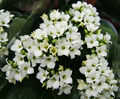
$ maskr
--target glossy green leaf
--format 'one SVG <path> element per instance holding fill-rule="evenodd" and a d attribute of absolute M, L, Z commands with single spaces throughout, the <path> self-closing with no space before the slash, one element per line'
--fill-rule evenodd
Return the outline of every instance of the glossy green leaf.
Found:
<path fill-rule="evenodd" d="M 0 4 L 1 4 L 3 0 L 0 0 Z"/>
<path fill-rule="evenodd" d="M 117 42 L 117 38 L 118 34 L 116 29 L 115 28 L 110 22 L 105 20 L 101 20 L 101 26 L 100 27 L 102 28 L 102 32 L 105 34 L 106 32 L 110 34 L 111 36 L 112 43 L 113 42 Z"/>
<path fill-rule="evenodd" d="M 115 43 L 117 44 L 112 44 L 109 49 L 109 57 L 108 55 L 109 59 L 108 57 L 109 63 L 112 64 L 110 65 L 114 67 L 115 66 L 116 67 L 120 65 L 120 44 L 119 44 Z"/>
<path fill-rule="evenodd" d="M 7 82 L 5 79 L 3 74 L 1 70 L 0 71 L 0 93 L 5 86 Z"/>
<path fill-rule="evenodd" d="M 21 83 L 17 83 L 16 85 L 11 84 L 7 84 L 7 86 L 5 86 L 5 87 L 0 93 L 0 99 L 41 99 L 41 91 L 42 93 L 41 89 L 40 84 L 39 82 L 36 82 L 36 80 L 33 80 L 29 79 L 30 80 L 25 80 Z"/>
<path fill-rule="evenodd" d="M 26 19 L 24 18 L 20 18 L 16 17 L 13 21 L 8 30 L 9 36 L 9 42 L 15 35 L 16 37 L 17 33 L 19 33 L 21 29 L 24 25 L 26 21 Z"/>

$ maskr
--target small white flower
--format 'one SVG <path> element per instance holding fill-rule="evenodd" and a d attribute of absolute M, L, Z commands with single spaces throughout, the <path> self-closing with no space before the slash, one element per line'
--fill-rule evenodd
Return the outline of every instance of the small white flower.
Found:
<path fill-rule="evenodd" d="M 24 71 L 26 71 L 27 74 L 33 74 L 34 72 L 34 71 L 33 67 L 31 67 L 29 62 L 25 62 L 24 64 L 17 66 Z"/>
<path fill-rule="evenodd" d="M 93 35 L 86 37 L 85 36 L 85 40 L 87 44 L 88 49 L 89 48 L 92 48 L 98 46 L 99 44 L 98 40 L 97 42 L 97 37 L 94 33 Z"/>
<path fill-rule="evenodd" d="M 36 58 L 37 56 L 37 58 L 41 56 L 43 53 L 43 52 L 40 45 L 37 41 L 36 39 L 34 42 L 34 44 L 31 48 L 31 53 L 33 53 Z"/>
<path fill-rule="evenodd" d="M 24 80 L 23 79 L 22 74 L 21 73 L 17 73 L 16 75 L 15 73 L 15 80 L 20 81 Z"/>
<path fill-rule="evenodd" d="M 42 67 L 46 67 L 46 66 L 51 69 L 53 69 L 55 67 L 56 57 L 51 56 L 53 55 L 48 56 L 44 55 L 43 58 L 42 57 L 40 64 L 41 62 L 40 66 Z"/>
<path fill-rule="evenodd" d="M 72 76 L 72 70 L 66 69 L 68 70 L 62 71 L 59 72 L 60 76 L 61 85 L 63 83 L 72 84 L 72 79 L 71 74 Z"/>
<path fill-rule="evenodd" d="M 15 51 L 20 52 L 23 48 L 21 41 L 17 39 L 14 43 L 11 48 L 12 51 Z"/>
<path fill-rule="evenodd" d="M 60 37 L 62 34 L 63 36 L 63 34 L 68 28 L 68 22 L 64 21 L 60 21 L 62 22 L 56 22 L 55 27 L 56 32 L 58 37 Z"/>
<path fill-rule="evenodd" d="M 56 45 L 58 49 L 58 56 L 62 56 L 63 55 L 68 56 L 70 52 L 69 50 L 70 44 L 71 43 L 67 42 L 65 38 L 61 39 L 58 40 Z"/>
<path fill-rule="evenodd" d="M 93 96 L 96 97 L 100 94 L 95 90 L 91 88 L 87 88 L 85 92 L 87 97 L 89 98 Z"/>
<path fill-rule="evenodd" d="M 8 53 L 8 48 L 4 47 L 2 47 L 2 50 L 0 47 L 0 56 L 2 57 L 4 55 L 8 55 L 9 51 Z"/>
<path fill-rule="evenodd" d="M 106 45 L 102 45 L 104 46 L 96 47 L 96 51 L 99 57 L 101 57 L 105 56 L 106 58 L 107 55 L 106 48 L 107 50 Z"/>
<path fill-rule="evenodd" d="M 79 85 L 78 85 L 77 89 L 80 90 L 82 90 L 86 88 L 86 85 L 84 81 L 80 79 L 77 80 Z"/>
<path fill-rule="evenodd" d="M 35 44 L 33 39 L 29 38 L 25 40 L 21 43 L 23 43 L 23 47 L 29 52 L 31 52 Z"/>
<path fill-rule="evenodd" d="M 38 58 L 35 57 L 33 53 L 28 53 L 27 56 L 27 58 L 31 61 L 32 65 L 32 67 L 35 67 L 37 64 Z"/>
<path fill-rule="evenodd" d="M 24 57 L 26 57 L 18 52 L 17 53 L 16 51 L 15 56 L 13 60 L 19 65 L 20 65 L 24 64 L 25 60 L 24 62 Z"/>
<path fill-rule="evenodd" d="M 12 18 L 14 15 L 10 14 L 10 12 L 9 11 L 3 12 L 5 10 L 0 10 L 1 14 L 0 12 L 0 26 L 2 26 L 9 27 L 9 23 Z"/>
<path fill-rule="evenodd" d="M 47 37 L 47 32 L 45 30 L 37 29 L 32 33 L 32 37 L 38 39 L 42 40 L 43 38 Z"/>
<path fill-rule="evenodd" d="M 39 67 L 38 69 L 39 71 L 36 76 L 36 78 L 40 80 L 41 84 L 42 83 L 47 79 L 48 71 L 46 71 L 43 69 Z"/>
<path fill-rule="evenodd" d="M 46 39 L 41 43 L 40 44 L 40 48 L 42 51 L 47 52 L 49 47 L 50 47 L 50 46 Z"/>
<path fill-rule="evenodd" d="M 74 59 L 75 58 L 75 54 L 76 55 L 80 56 L 81 55 L 80 48 L 81 47 L 80 44 L 73 44 L 75 45 L 71 46 L 70 51 L 70 55 L 71 59 Z"/>
<path fill-rule="evenodd" d="M 20 36 L 21 41 L 23 42 L 31 38 L 29 35 L 23 35 L 25 36 Z"/>
<path fill-rule="evenodd" d="M 50 14 L 51 21 L 52 20 L 57 20 L 61 18 L 61 13 L 57 10 L 53 10 Z"/>
<path fill-rule="evenodd" d="M 89 83 L 99 83 L 100 81 L 100 73 L 101 72 L 98 71 L 90 73 L 90 75 L 86 78 L 86 82 Z"/>
<path fill-rule="evenodd" d="M 0 42 L 7 42 L 8 40 L 7 36 L 8 38 L 8 34 L 6 32 L 4 33 L 0 33 Z"/>
<path fill-rule="evenodd" d="M 71 92 L 72 86 L 68 85 L 69 84 L 64 84 L 61 88 L 60 86 L 60 90 L 58 94 L 58 95 L 62 95 L 63 93 L 68 94 L 72 93 Z"/>
<path fill-rule="evenodd" d="M 55 74 L 50 78 L 49 79 L 47 82 L 47 88 L 51 88 L 58 89 L 59 87 L 59 75 L 55 75 Z"/>
<path fill-rule="evenodd" d="M 46 31 L 49 33 L 47 34 L 53 37 L 53 39 L 57 37 L 57 35 L 56 30 L 54 25 L 49 25 L 47 29 L 46 27 Z"/>
<path fill-rule="evenodd" d="M 71 32 L 69 32 L 65 34 L 68 34 L 66 35 L 66 39 L 72 44 L 79 43 L 79 45 L 82 45 L 83 43 L 82 39 L 81 41 L 81 36 L 79 32 L 74 33 L 76 32 L 69 33 Z"/>
<path fill-rule="evenodd" d="M 67 21 L 71 18 L 70 17 L 69 15 L 64 13 L 63 11 L 61 14 L 61 18 L 63 21 Z"/>
<path fill-rule="evenodd" d="M 110 42 L 111 36 L 107 33 L 106 33 L 103 38 L 106 43 L 110 43 L 111 41 Z"/>
<path fill-rule="evenodd" d="M 93 58 L 89 59 L 86 60 L 86 65 L 87 67 L 91 67 L 92 68 L 93 67 L 94 68 L 98 66 L 99 59 L 97 58 L 99 57 L 94 56 Z"/>

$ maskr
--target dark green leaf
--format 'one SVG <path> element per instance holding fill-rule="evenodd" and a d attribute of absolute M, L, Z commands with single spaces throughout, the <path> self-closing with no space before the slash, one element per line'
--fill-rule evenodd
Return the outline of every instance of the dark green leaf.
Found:
<path fill-rule="evenodd" d="M 0 93 L 5 86 L 7 82 L 5 79 L 3 74 L 1 70 L 0 71 Z"/>
<path fill-rule="evenodd" d="M 26 21 L 26 19 L 24 18 L 20 18 L 16 17 L 13 21 L 8 30 L 9 36 L 9 41 L 15 36 L 16 36 L 17 33 L 19 33 L 21 29 L 24 25 Z"/>
<path fill-rule="evenodd" d="M 114 43 L 110 46 L 109 51 L 109 55 L 108 56 L 109 58 L 108 59 L 111 66 L 117 68 L 118 65 L 119 67 L 120 63 L 120 44 L 115 43 L 114 45 Z"/>

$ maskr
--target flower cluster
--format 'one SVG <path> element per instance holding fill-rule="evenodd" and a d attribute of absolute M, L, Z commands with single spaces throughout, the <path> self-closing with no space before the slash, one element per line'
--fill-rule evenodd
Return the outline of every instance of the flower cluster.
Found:
<path fill-rule="evenodd" d="M 59 91 L 58 95 L 59 95 L 63 94 L 61 93 L 70 94 L 72 87 L 70 84 L 72 84 L 72 79 L 71 74 L 72 76 L 72 70 L 68 69 L 68 68 L 64 70 L 64 67 L 62 66 L 60 66 L 58 70 L 59 71 L 55 73 L 55 72 L 53 69 L 52 71 L 48 69 L 48 70 L 43 69 L 40 67 L 39 66 L 39 71 L 36 77 L 38 78 L 36 79 L 39 79 L 42 84 L 43 82 L 43 86 L 46 86 L 46 88 L 59 89 Z"/>
<path fill-rule="evenodd" d="M 46 88 L 60 89 L 60 92 L 57 94 L 62 94 L 63 92 L 67 94 L 70 93 L 72 86 L 68 84 L 72 84 L 72 77 L 71 79 L 72 71 L 66 68 L 66 69 L 62 71 L 54 71 L 59 69 L 57 65 L 56 64 L 58 60 L 59 62 L 59 57 L 63 56 L 70 57 L 70 59 L 74 59 L 76 55 L 79 56 L 81 55 L 81 51 L 83 43 L 83 41 L 81 39 L 81 35 L 78 31 L 78 29 L 77 27 L 72 25 L 72 24 L 69 20 L 70 16 L 69 15 L 64 13 L 65 12 L 60 12 L 57 10 L 53 10 L 48 17 L 46 14 L 43 14 L 42 18 L 44 22 L 40 24 L 40 27 L 34 31 L 33 32 L 31 35 L 20 36 L 20 39 L 17 39 L 14 43 L 11 48 L 11 50 L 15 52 L 15 56 L 13 59 L 13 61 L 8 62 L 8 64 L 2 69 L 5 73 L 6 71 L 7 80 L 8 78 L 9 82 L 16 83 L 16 81 L 21 81 L 30 74 L 33 74 L 34 72 L 33 66 L 34 68 L 37 64 L 41 64 L 39 66 L 39 72 L 37 75 L 37 77 L 44 86 L 46 82 Z M 56 73 L 51 75 L 51 71 Z M 49 73 L 48 71 L 49 69 Z M 54 81 L 54 85 L 53 83 Z"/>
<path fill-rule="evenodd" d="M 90 4 L 85 3 L 87 2 L 82 2 L 78 1 L 77 3 L 73 4 L 72 3 L 72 7 L 69 11 L 69 13 L 72 17 L 72 23 L 73 21 L 76 25 L 84 27 L 83 26 L 89 31 L 93 31 L 92 32 L 98 29 L 100 25 L 100 21 L 99 23 L 100 19 L 99 15 L 98 17 L 98 12 L 97 12 L 95 7 L 94 7 Z"/>
<path fill-rule="evenodd" d="M 107 55 L 107 44 L 111 43 L 110 38 L 111 40 L 111 36 L 107 33 L 105 35 L 101 33 L 101 31 L 100 29 L 94 32 L 90 32 L 86 31 L 85 39 L 85 43 L 87 47 L 90 51 L 90 52 L 91 53 L 86 55 L 86 61 L 85 59 L 82 63 L 82 67 L 80 67 L 80 73 L 84 75 L 86 79 L 84 81 L 81 79 L 78 80 L 79 86 L 78 84 L 78 89 L 81 90 L 81 99 L 93 99 L 91 98 L 99 99 L 103 99 L 104 96 L 104 99 L 110 99 L 114 97 L 114 91 L 117 91 L 118 87 L 116 86 L 117 82 L 115 79 L 115 77 L 112 70 L 108 67 L 108 63 L 106 59 Z"/>
<path fill-rule="evenodd" d="M 72 87 L 73 81 L 72 74 L 73 72 L 71 67 L 67 67 L 61 59 L 64 57 L 72 61 L 77 61 L 81 64 L 74 69 L 79 68 L 81 75 L 77 74 L 76 75 L 82 77 L 78 81 L 78 89 L 80 90 L 81 98 L 79 99 L 105 99 L 114 98 L 114 91 L 117 91 L 117 85 L 116 87 L 117 81 L 113 78 L 115 78 L 113 72 L 110 68 L 106 58 L 107 56 L 107 44 L 111 43 L 111 37 L 108 33 L 104 34 L 101 33 L 101 29 L 99 28 L 100 24 L 100 19 L 96 10 L 92 5 L 79 1 L 75 4 L 73 4 L 69 11 L 65 13 L 58 10 L 51 11 L 49 15 L 44 14 L 40 17 L 44 20 L 43 21 L 38 28 L 29 35 L 20 36 L 20 38 L 16 40 L 12 46 L 11 45 L 11 50 L 15 52 L 15 56 L 12 61 L 7 60 L 7 64 L 2 69 L 3 72 L 6 72 L 6 79 L 8 79 L 10 83 L 16 83 L 17 80 L 21 82 L 24 78 L 29 77 L 29 74 L 34 74 L 34 67 L 38 67 L 38 72 L 35 78 L 39 79 L 43 87 L 55 89 L 59 89 L 58 95 L 61 95 L 63 93 L 70 94 Z M 76 56 L 78 56 L 76 60 Z"/>
<path fill-rule="evenodd" d="M 12 13 L 11 15 L 10 12 L 6 11 L 6 13 L 4 10 L 0 10 L 0 55 L 8 55 L 8 51 L 6 47 L 8 40 L 8 34 L 9 33 L 5 32 L 5 28 L 8 28 L 9 27 L 9 23 L 13 17 Z"/>

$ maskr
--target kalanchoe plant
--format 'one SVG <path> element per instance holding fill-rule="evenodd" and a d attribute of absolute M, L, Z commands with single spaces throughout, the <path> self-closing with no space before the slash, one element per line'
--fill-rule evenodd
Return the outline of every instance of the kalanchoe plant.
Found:
<path fill-rule="evenodd" d="M 23 35 L 16 39 L 14 43 L 11 47 L 11 51 L 15 53 L 13 59 L 6 59 L 7 64 L 1 70 L 6 73 L 6 79 L 11 83 L 22 82 L 24 78 L 28 78 L 30 74 L 35 74 L 37 71 L 36 78 L 40 80 L 42 87 L 46 87 L 48 89 L 58 90 L 58 95 L 66 94 L 70 94 L 72 89 L 74 86 L 74 81 L 78 82 L 78 89 L 80 93 L 80 99 L 114 99 L 115 96 L 113 91 L 117 91 L 118 87 L 117 86 L 117 81 L 114 76 L 113 70 L 109 66 L 107 59 L 108 51 L 107 45 L 113 43 L 110 41 L 111 37 L 108 33 L 103 34 L 100 28 L 100 19 L 99 14 L 94 7 L 90 4 L 83 2 L 78 1 L 77 3 L 72 4 L 72 6 L 69 10 L 65 12 L 57 10 L 52 10 L 48 15 L 44 13 L 41 17 L 43 22 L 39 24 L 39 27 L 33 31 L 30 35 Z M 38 68 L 38 71 L 35 69 Z"/>
<path fill-rule="evenodd" d="M 6 32 L 6 28 L 9 28 L 9 24 L 14 15 L 10 14 L 10 12 L 8 11 L 0 10 L 0 56 L 7 55 L 8 55 L 8 51 L 6 45 L 7 47 L 8 39 L 8 33 Z"/>

